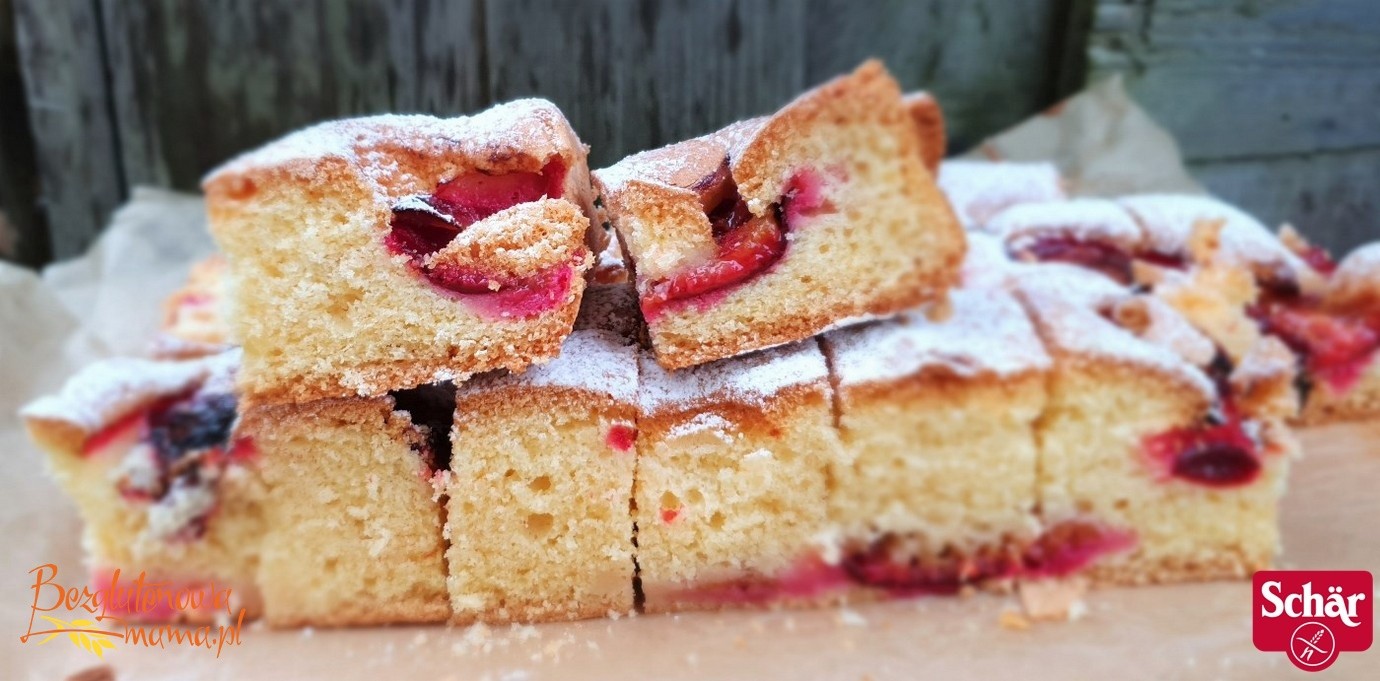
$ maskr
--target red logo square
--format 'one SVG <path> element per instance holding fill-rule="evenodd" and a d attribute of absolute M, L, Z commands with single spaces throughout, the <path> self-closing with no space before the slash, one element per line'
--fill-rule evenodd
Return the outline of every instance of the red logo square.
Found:
<path fill-rule="evenodd" d="M 1333 663 L 1341 651 L 1366 651 L 1372 643 L 1374 586 L 1371 573 L 1367 571 L 1263 571 L 1255 573 L 1253 581 L 1253 640 L 1258 651 L 1285 652 L 1296 666 L 1306 671 L 1321 671 Z"/>

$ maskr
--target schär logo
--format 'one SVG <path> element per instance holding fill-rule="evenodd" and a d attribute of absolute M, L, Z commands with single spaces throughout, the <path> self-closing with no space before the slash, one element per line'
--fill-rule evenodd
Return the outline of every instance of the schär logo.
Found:
<path fill-rule="evenodd" d="M 1294 665 L 1306 671 L 1320 671 L 1330 666 L 1342 651 L 1364 651 L 1370 647 L 1373 636 L 1373 581 L 1371 573 L 1364 571 L 1262 571 L 1255 574 L 1253 582 L 1253 640 L 1258 650 L 1270 652 L 1285 652 Z"/>

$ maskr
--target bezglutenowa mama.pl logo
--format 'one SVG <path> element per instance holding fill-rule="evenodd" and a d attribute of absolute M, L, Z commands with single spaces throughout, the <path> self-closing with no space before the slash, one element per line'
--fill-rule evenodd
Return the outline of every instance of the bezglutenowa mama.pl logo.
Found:
<path fill-rule="evenodd" d="M 1373 635 L 1373 577 L 1368 571 L 1259 571 L 1253 577 L 1253 640 L 1258 651 L 1285 652 L 1294 665 L 1306 671 L 1320 671 L 1332 665 L 1342 651 L 1365 651 L 1371 646 Z"/>
<path fill-rule="evenodd" d="M 44 644 L 63 634 L 75 645 L 99 657 L 119 643 L 153 648 L 186 647 L 214 650 L 218 658 L 224 646 L 240 646 L 245 609 L 233 610 L 232 589 L 213 583 L 187 585 L 150 581 L 142 571 L 134 580 L 122 581 L 119 569 L 89 585 L 65 586 L 57 581 L 58 569 L 55 564 L 45 564 L 31 570 L 33 598 L 28 629 L 20 638 L 21 644 L 40 636 L 36 643 Z M 219 622 L 192 626 L 180 626 L 171 623 L 178 620 Z"/>

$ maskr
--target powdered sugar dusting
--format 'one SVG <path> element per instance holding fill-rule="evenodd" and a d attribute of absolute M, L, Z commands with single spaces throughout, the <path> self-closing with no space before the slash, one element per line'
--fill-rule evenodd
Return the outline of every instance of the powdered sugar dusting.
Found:
<path fill-rule="evenodd" d="M 690 419 L 678 423 L 669 430 L 666 436 L 668 440 L 707 433 L 725 441 L 730 440 L 736 428 L 734 424 L 718 414 L 711 412 L 696 414 Z"/>
<path fill-rule="evenodd" d="M 594 172 L 594 176 L 606 190 L 615 193 L 626 188 L 630 182 L 637 181 L 652 183 L 683 190 L 689 195 L 689 189 L 695 182 L 719 169 L 727 156 L 727 150 L 722 144 L 702 139 L 693 139 L 657 149 L 642 152 L 627 157 L 612 166 Z"/>
<path fill-rule="evenodd" d="M 1184 383 L 1202 392 L 1209 401 L 1215 398 L 1216 390 L 1202 369 L 1186 361 L 1177 351 L 1193 341 L 1176 337 L 1172 334 L 1200 334 L 1188 323 L 1170 326 L 1153 317 L 1166 314 L 1177 315 L 1171 308 L 1156 309 L 1150 320 L 1155 328 L 1142 337 L 1110 320 L 1104 314 L 1121 302 L 1138 298 L 1149 301 L 1152 306 L 1158 301 L 1132 293 L 1101 275 L 1079 267 L 1057 263 L 1027 265 L 1016 272 L 1013 283 L 1035 322 L 1048 351 L 1054 354 L 1092 357 L 1136 365 L 1177 376 Z"/>
<path fill-rule="evenodd" d="M 984 161 L 950 160 L 941 163 L 937 181 L 939 187 L 948 198 L 960 220 L 967 227 L 981 226 L 1002 211 L 1016 204 L 1062 200 L 1067 197 L 1057 168 L 1049 163 L 988 162 Z"/>
<path fill-rule="evenodd" d="M 212 356 L 183 361 L 161 361 L 133 358 L 113 358 L 89 365 L 70 378 L 57 394 L 40 398 L 21 409 L 21 417 L 70 423 L 88 433 L 94 433 L 124 416 L 154 401 L 179 394 L 204 384 L 208 390 L 229 391 L 242 354 L 237 349 Z"/>
<path fill-rule="evenodd" d="M 1049 201 L 1014 205 L 999 213 L 980 228 L 999 237 L 1012 249 L 1019 250 L 1040 239 L 1059 237 L 1113 244 L 1129 250 L 1139 246 L 1143 238 L 1143 231 L 1120 204 L 1107 199 L 1075 199 L 1067 201 Z"/>
<path fill-rule="evenodd" d="M 1287 268 L 1292 272 L 1298 273 L 1311 269 L 1261 223 L 1253 217 L 1237 208 L 1214 198 L 1194 195 L 1148 194 L 1120 198 L 1119 202 L 1139 221 L 1146 233 L 1146 243 L 1152 250 L 1167 254 L 1187 254 L 1190 238 L 1196 225 L 1203 221 L 1222 220 L 1224 224 L 1220 233 L 1220 254 L 1227 264 L 1256 265 Z"/>
<path fill-rule="evenodd" d="M 964 288 L 1005 288 L 1012 273 L 1022 264 L 1011 260 L 1008 256 L 1003 244 L 997 237 L 984 232 L 970 231 L 966 233 L 968 246 L 960 272 L 961 281 Z"/>
<path fill-rule="evenodd" d="M 472 116 L 441 119 L 423 115 L 381 115 L 326 122 L 300 130 L 258 149 L 235 158 L 208 174 L 204 182 L 213 182 L 224 177 L 275 168 L 311 173 L 318 162 L 327 159 L 339 159 L 358 169 L 368 178 L 378 181 L 393 174 L 397 164 L 395 153 L 402 151 L 431 155 L 449 154 L 485 158 L 504 155 L 505 150 L 520 151 L 542 159 L 571 151 L 569 128 L 558 108 L 545 99 L 523 99 L 495 106 Z"/>
<path fill-rule="evenodd" d="M 547 363 L 530 367 L 521 374 L 502 373 L 478 377 L 457 387 L 458 394 L 475 394 L 502 387 L 518 386 L 571 388 L 607 395 L 620 403 L 631 404 L 637 400 L 638 370 L 637 349 L 629 344 L 625 338 L 612 332 L 596 329 L 585 329 L 572 332 L 563 343 L 560 355 Z"/>
<path fill-rule="evenodd" d="M 768 121 L 770 117 L 760 117 L 737 122 L 707 135 L 625 157 L 612 166 L 594 172 L 594 176 L 610 191 L 619 191 L 633 180 L 653 183 L 675 188 L 688 188 L 695 182 L 717 171 L 727 159 L 736 158 Z"/>
<path fill-rule="evenodd" d="M 1363 245 L 1353 251 L 1340 261 L 1336 270 L 1330 278 L 1328 292 L 1329 297 L 1338 296 L 1353 296 L 1359 293 L 1373 291 L 1380 292 L 1380 242 Z"/>
<path fill-rule="evenodd" d="M 661 367 L 649 353 L 640 355 L 641 381 L 638 392 L 640 406 L 645 412 L 653 413 L 666 409 L 681 408 L 713 402 L 728 401 L 757 405 L 763 403 L 787 388 L 817 384 L 825 390 L 828 372 L 823 355 L 815 341 L 811 339 L 738 357 L 671 372 Z"/>
<path fill-rule="evenodd" d="M 891 380 L 920 373 L 926 369 L 942 367 L 959 376 L 993 375 L 1004 376 L 1047 369 L 1051 363 L 1032 324 L 1014 297 L 1003 291 L 991 289 L 960 290 L 950 292 L 951 316 L 942 322 L 931 322 L 920 314 L 909 314 L 899 319 L 855 329 L 836 331 L 825 337 L 839 384 L 845 386 Z"/>

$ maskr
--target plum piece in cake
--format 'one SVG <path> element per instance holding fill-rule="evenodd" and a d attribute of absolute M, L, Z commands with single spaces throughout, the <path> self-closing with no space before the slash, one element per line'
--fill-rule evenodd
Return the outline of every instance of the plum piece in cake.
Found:
<path fill-rule="evenodd" d="M 633 523 L 630 514 L 636 451 L 638 349 L 634 346 L 635 299 L 629 286 L 593 286 L 587 290 L 576 330 L 566 339 L 560 357 L 520 374 L 495 373 L 476 377 L 457 389 L 454 435 L 457 446 L 449 482 L 448 523 L 449 588 L 454 622 L 525 622 L 578 619 L 630 613 L 634 607 Z"/>
<path fill-rule="evenodd" d="M 345 626 L 446 621 L 451 613 L 446 591 L 441 486 L 451 450 L 449 432 L 454 403 L 452 388 L 444 384 L 410 389 L 379 398 L 334 398 L 297 405 L 265 405 L 247 409 L 237 430 L 255 443 L 267 492 L 263 506 L 265 526 L 257 578 L 265 600 L 265 620 L 272 626 Z"/>
<path fill-rule="evenodd" d="M 263 491 L 256 475 L 257 455 L 251 442 L 232 435 L 237 403 L 232 391 L 236 352 L 183 361 L 116 359 L 95 363 L 71 378 L 59 393 L 30 403 L 21 412 L 32 438 L 47 452 L 49 468 L 65 493 L 75 501 L 84 523 L 83 542 L 95 589 L 121 594 L 143 572 L 146 583 L 163 581 L 175 588 L 231 588 L 231 612 L 177 611 L 163 603 L 151 610 L 113 600 L 107 613 L 135 620 L 210 620 L 222 614 L 233 622 L 242 606 L 251 619 L 262 610 L 254 575 L 263 525 L 258 506 Z M 109 590 L 118 571 L 115 591 Z"/>
<path fill-rule="evenodd" d="M 1097 580 L 1124 583 L 1161 582 L 1246 576 L 1270 563 L 1278 548 L 1277 504 L 1283 489 L 1287 462 L 1297 448 L 1286 426 L 1268 410 L 1252 412 L 1253 402 L 1236 400 L 1236 385 L 1289 386 L 1294 372 L 1288 354 L 1252 353 L 1236 367 L 1217 347 L 1165 302 L 1147 294 L 1135 294 L 1088 270 L 1063 264 L 1025 266 L 1012 279 L 1053 361 L 1048 405 L 1040 420 L 1039 502 L 1045 530 L 1064 526 L 1134 543 L 1133 549 L 1098 558 L 1089 570 Z"/>
<path fill-rule="evenodd" d="M 820 537 L 827 527 L 827 469 L 840 452 L 833 425 L 826 363 L 814 340 L 669 373 L 648 355 L 642 355 L 634 515 L 637 531 L 637 558 L 646 612 L 762 606 L 783 603 L 808 603 L 831 599 L 846 581 L 823 562 Z"/>
<path fill-rule="evenodd" d="M 230 263 L 229 293 L 233 334 L 243 345 L 246 360 L 239 381 L 249 402 L 300 402 L 323 397 L 368 396 L 499 368 L 517 370 L 555 356 L 576 315 L 592 246 L 603 248 L 603 230 L 589 224 L 592 201 L 585 150 L 557 108 L 543 100 L 520 100 L 465 118 L 439 119 L 423 116 L 381 116 L 326 123 L 288 136 L 221 166 L 204 181 L 212 233 Z"/>
<path fill-rule="evenodd" d="M 840 438 L 846 456 L 831 468 L 830 515 L 840 537 L 839 565 L 853 583 L 887 594 L 952 593 L 965 584 L 1022 574 L 1024 553 L 1040 540 L 1036 493 L 1037 449 L 1034 424 L 1044 408 L 1050 361 L 1029 319 L 1013 297 L 1000 289 L 957 289 L 950 294 L 952 315 L 938 324 L 917 313 L 863 327 L 832 332 L 822 338 L 834 379 Z"/>
<path fill-rule="evenodd" d="M 949 160 L 941 163 L 937 177 L 937 183 L 964 227 L 978 228 L 1007 208 L 1024 203 L 1047 202 L 1065 199 L 1067 195 L 1058 169 L 1051 163 L 1000 162 L 965 160 Z"/>
<path fill-rule="evenodd" d="M 1079 265 L 1101 272 L 1119 283 L 1128 284 L 1132 282 L 1134 257 L 1144 240 L 1143 230 L 1122 207 L 1114 201 L 1103 199 L 1074 199 L 1065 201 L 1045 201 L 1016 204 L 998 213 L 978 228 L 997 237 L 1012 258 L 1023 261 L 1062 262 Z"/>
<path fill-rule="evenodd" d="M 964 248 L 961 230 L 920 159 L 919 138 L 894 81 L 877 62 L 868 62 L 852 73 L 807 92 L 773 115 L 739 123 L 713 134 L 633 156 L 595 174 L 601 200 L 633 266 L 640 303 L 657 360 L 668 369 L 682 368 L 807 338 L 826 329 L 869 317 L 888 316 L 941 296 L 954 281 Z"/>
<path fill-rule="evenodd" d="M 919 134 L 921 156 L 926 167 L 932 175 L 937 174 L 947 149 L 947 138 L 945 121 L 942 110 L 934 96 L 927 91 L 917 91 L 904 95 L 904 103 Z"/>

